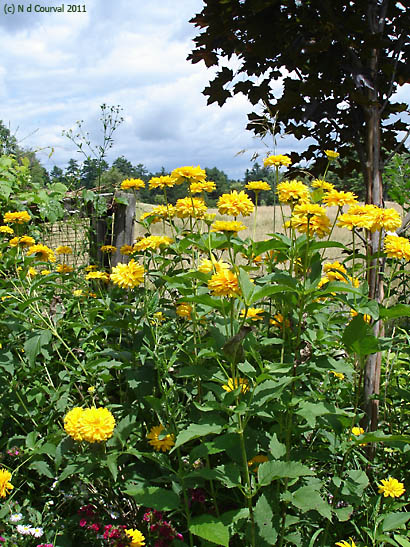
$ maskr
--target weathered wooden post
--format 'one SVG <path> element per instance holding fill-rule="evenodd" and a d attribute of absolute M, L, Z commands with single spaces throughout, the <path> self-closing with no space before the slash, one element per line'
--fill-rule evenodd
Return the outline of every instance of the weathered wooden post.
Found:
<path fill-rule="evenodd" d="M 112 255 L 111 262 L 112 266 L 114 266 L 121 262 L 126 263 L 130 261 L 129 257 L 121 254 L 119 249 L 124 245 L 133 245 L 134 241 L 134 236 L 135 226 L 134 226 L 136 206 L 136 197 L 134 193 L 117 192 L 114 205 L 113 224 L 113 239 L 112 243 L 118 250 Z M 129 203 L 125 205 L 124 200 Z M 118 202 L 116 198 L 121 198 Z"/>

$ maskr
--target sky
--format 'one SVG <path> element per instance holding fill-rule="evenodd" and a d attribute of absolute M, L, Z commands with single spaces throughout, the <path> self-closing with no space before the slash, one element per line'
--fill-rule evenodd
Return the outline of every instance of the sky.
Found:
<path fill-rule="evenodd" d="M 220 108 L 217 104 L 207 105 L 207 99 L 201 92 L 215 73 L 202 63 L 192 64 L 185 59 L 193 48 L 193 39 L 199 31 L 189 20 L 202 9 L 202 0 L 133 0 L 80 0 L 81 12 L 67 14 L 68 4 L 64 3 L 65 13 L 34 12 L 35 6 L 62 7 L 60 0 L 42 0 L 37 4 L 22 0 L 15 4 L 0 1 L 0 117 L 23 146 L 34 149 L 42 163 L 49 170 L 55 165 L 64 168 L 70 158 L 85 159 L 62 131 L 76 128 L 76 121 L 83 120 L 83 129 L 89 132 L 94 145 L 102 144 L 101 104 L 121 105 L 124 121 L 114 133 L 114 144 L 108 155 L 108 163 L 123 155 L 135 165 L 142 163 L 153 173 L 164 167 L 166 171 L 185 165 L 220 168 L 233 178 L 242 178 L 246 169 L 252 166 L 252 156 L 258 152 L 262 160 L 268 153 L 285 154 L 301 148 L 301 144 L 291 138 L 279 139 L 274 150 L 272 141 L 262 142 L 246 129 L 247 115 L 253 108 L 244 96 L 236 96 Z M 9 7 L 14 5 L 15 13 L 7 13 Z M 23 12 L 17 12 L 19 4 Z"/>

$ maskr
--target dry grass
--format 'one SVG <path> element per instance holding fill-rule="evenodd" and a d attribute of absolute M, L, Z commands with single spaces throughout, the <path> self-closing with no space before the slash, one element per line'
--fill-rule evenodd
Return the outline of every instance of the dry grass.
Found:
<path fill-rule="evenodd" d="M 283 217 L 287 220 L 290 216 L 290 206 L 281 206 L 259 206 L 257 213 L 255 236 L 255 241 L 262 241 L 269 238 L 270 234 L 275 233 L 284 233 L 283 224 Z M 352 240 L 352 236 L 350 230 L 339 228 L 335 225 L 331 239 L 338 242 L 348 245 Z M 253 237 L 253 231 L 254 215 L 249 216 L 251 217 L 239 218 L 248 228 L 240 232 L 240 237 L 244 239 L 248 237 Z M 341 259 L 340 249 L 336 248 L 328 248 L 325 253 L 325 257 L 330 260 Z M 143 213 L 151 210 L 153 206 L 145 203 L 137 203 L 136 218 L 138 219 Z M 152 234 L 164 234 L 164 228 L 162 223 L 150 225 Z M 140 237 L 146 234 L 144 227 L 137 223 L 135 230 L 135 238 Z M 218 213 L 217 209 L 209 209 L 209 213 L 216 213 L 216 220 L 232 220 L 232 218 Z M 333 226 L 337 211 L 337 207 L 332 207 L 328 209 L 328 215 Z M 386 207 L 392 207 L 399 211 L 402 216 L 402 207 L 396 203 L 390 202 L 386 202 Z M 171 235 L 170 230 L 165 228 L 165 235 Z M 358 242 L 355 243 L 359 247 Z"/>

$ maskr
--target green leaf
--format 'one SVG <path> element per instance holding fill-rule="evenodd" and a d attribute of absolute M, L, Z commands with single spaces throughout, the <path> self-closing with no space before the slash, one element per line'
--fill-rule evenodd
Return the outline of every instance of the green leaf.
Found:
<path fill-rule="evenodd" d="M 352 514 L 354 509 L 352 506 L 348 505 L 348 506 L 336 509 L 334 509 L 334 512 L 340 522 L 345 522 L 349 520 Z"/>
<path fill-rule="evenodd" d="M 400 529 L 404 529 L 403 527 L 407 522 L 410 518 L 410 513 L 396 512 L 394 513 L 390 513 L 385 516 L 382 523 L 382 528 L 383 532 L 385 532 Z"/>
<path fill-rule="evenodd" d="M 381 318 L 389 318 L 410 317 L 410 305 L 402 304 L 397 304 L 397 305 L 386 308 L 380 306 L 379 313 Z"/>
<path fill-rule="evenodd" d="M 171 511 L 178 508 L 180 504 L 179 496 L 175 492 L 158 487 L 148 487 L 142 488 L 139 486 L 135 488 L 131 487 L 124 491 L 127 494 L 134 498 L 137 504 L 152 508 L 158 510 L 167 511 Z"/>
<path fill-rule="evenodd" d="M 301 476 L 313 476 L 316 474 L 308 467 L 298 462 L 269 461 L 261 464 L 258 469 L 258 482 L 261 486 L 265 486 L 269 484 L 274 480 L 285 478 L 297 478 Z"/>
<path fill-rule="evenodd" d="M 36 462 L 32 462 L 29 466 L 30 469 L 34 469 L 35 470 L 40 474 L 52 479 L 54 476 L 50 469 L 48 464 L 44 461 L 34 461 Z"/>
<path fill-rule="evenodd" d="M 250 300 L 249 305 L 252 305 L 258 301 L 263 299 L 274 294 L 280 293 L 291 292 L 297 292 L 294 288 L 284 285 L 278 285 L 274 286 L 270 285 L 266 285 L 260 288 L 255 288 L 255 289 Z"/>
<path fill-rule="evenodd" d="M 180 432 L 177 437 L 175 444 L 174 449 L 186 443 L 193 439 L 205 436 L 211 434 L 219 434 L 223 429 L 222 425 L 216 424 L 191 424 L 187 429 Z"/>
<path fill-rule="evenodd" d="M 410 541 L 404 537 L 397 534 L 394 534 L 393 536 L 396 542 L 402 547 L 410 547 Z"/>
<path fill-rule="evenodd" d="M 290 501 L 292 504 L 303 512 L 307 512 L 312 510 L 316 510 L 323 517 L 331 521 L 331 510 L 330 506 L 320 495 L 319 491 L 314 486 L 303 486 L 293 493 L 287 492 L 284 498 L 285 501 Z"/>
<path fill-rule="evenodd" d="M 265 495 L 263 493 L 259 498 L 255 506 L 254 513 L 255 525 L 256 523 L 258 538 L 258 544 L 261 547 L 264 545 L 274 545 L 277 539 L 278 534 L 272 524 L 274 515 L 273 511 Z"/>
<path fill-rule="evenodd" d="M 114 480 L 115 482 L 117 479 L 118 474 L 118 470 L 117 461 L 118 455 L 114 453 L 108 455 L 106 460 L 107 466 L 111 473 Z"/>
<path fill-rule="evenodd" d="M 48 344 L 52 338 L 52 334 L 50 330 L 45 330 L 40 333 L 42 334 L 37 334 L 27 340 L 24 344 L 24 349 L 27 356 L 31 365 L 35 365 L 35 360 L 38 355 L 42 350 L 42 348 Z"/>
<path fill-rule="evenodd" d="M 299 408 L 296 413 L 304 418 L 307 422 L 310 427 L 315 428 L 316 426 L 316 419 L 317 417 L 332 413 L 335 409 L 331 409 L 330 404 L 322 402 L 314 403 L 307 401 L 300 401 Z"/>
<path fill-rule="evenodd" d="M 66 466 L 66 467 L 58 478 L 59 482 L 77 473 L 81 468 L 79 465 L 75 464 L 70 464 Z"/>
<path fill-rule="evenodd" d="M 211 515 L 202 515 L 192 519 L 189 529 L 191 533 L 205 540 L 223 547 L 229 547 L 229 529 L 221 520 Z"/>
<path fill-rule="evenodd" d="M 342 341 L 349 351 L 353 351 L 360 356 L 370 355 L 379 351 L 379 341 L 372 333 L 372 328 L 364 320 L 362 316 L 358 316 L 349 322 L 345 329 L 342 337 Z"/>
<path fill-rule="evenodd" d="M 269 444 L 269 449 L 272 455 L 275 459 L 279 459 L 285 455 L 286 453 L 286 446 L 278 440 L 277 435 L 278 434 L 274 433 Z"/>
<path fill-rule="evenodd" d="M 365 489 L 369 484 L 369 480 L 365 472 L 361 470 L 351 470 L 346 473 L 347 476 L 342 489 L 342 495 L 352 495 L 356 497 L 362 495 Z"/>
<path fill-rule="evenodd" d="M 217 479 L 224 484 L 228 488 L 234 488 L 240 486 L 241 482 L 240 470 L 238 466 L 232 463 L 227 464 L 216 467 L 217 475 Z"/>
<path fill-rule="evenodd" d="M 239 270 L 239 283 L 241 290 L 243 299 L 246 306 L 250 306 L 252 302 L 252 296 L 255 290 L 255 285 L 251 281 L 248 273 L 241 267 Z"/>

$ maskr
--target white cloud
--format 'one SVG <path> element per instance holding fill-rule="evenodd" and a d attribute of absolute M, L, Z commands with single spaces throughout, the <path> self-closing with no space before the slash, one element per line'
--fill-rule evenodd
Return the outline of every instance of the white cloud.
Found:
<path fill-rule="evenodd" d="M 72 14 L 21 14 L 0 18 L 0 24 L 6 31 L 0 35 L 0 48 L 3 53 L 0 69 L 0 118 L 13 129 L 18 128 L 17 138 L 25 137 L 24 144 L 37 148 L 55 147 L 53 157 L 48 158 L 49 148 L 38 154 L 49 169 L 55 164 L 64 167 L 70 157 L 81 159 L 73 144 L 61 134 L 63 129 L 75 128 L 75 121 L 82 119 L 96 145 L 101 143 L 100 104 L 122 105 L 125 120 L 114 136 L 115 144 L 109 155 L 109 162 L 122 154 L 135 164 L 142 163 L 155 172 L 163 166 L 169 170 L 181 165 L 217 166 L 235 177 L 242 177 L 253 153 L 259 150 L 263 156 L 269 149 L 246 130 L 247 113 L 253 109 L 243 96 L 235 96 L 221 108 L 215 104 L 208 106 L 202 91 L 212 77 L 214 70 L 206 70 L 202 64 L 193 65 L 185 60 L 193 47 L 192 39 L 199 31 L 187 21 L 202 9 L 202 0 L 131 2 L 125 0 L 82 0 L 88 12 Z M 293 139 L 278 141 L 277 153 L 288 153 L 292 149 L 300 150 L 303 144 Z M 400 93 L 408 96 L 408 91 L 401 88 Z M 243 149 L 247 150 L 246 154 L 235 156 Z M 274 83 L 275 90 L 281 86 L 279 81 Z"/>

